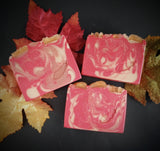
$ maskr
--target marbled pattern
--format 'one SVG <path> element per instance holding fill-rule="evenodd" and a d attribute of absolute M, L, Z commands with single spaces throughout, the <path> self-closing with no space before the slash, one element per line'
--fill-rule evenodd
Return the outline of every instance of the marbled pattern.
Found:
<path fill-rule="evenodd" d="M 82 70 L 82 74 L 85 75 L 96 77 L 113 80 L 117 81 L 126 82 L 137 84 L 140 82 L 143 65 L 144 59 L 144 55 L 146 44 L 145 39 L 141 42 L 134 41 L 128 39 L 127 35 L 123 34 L 118 34 L 118 37 L 114 37 L 114 35 L 112 34 L 106 34 L 101 37 L 97 37 L 93 35 L 89 35 L 87 39 L 85 50 L 83 66 Z"/>
<path fill-rule="evenodd" d="M 71 128 L 87 130 L 99 131 L 108 132 L 123 133 L 124 129 L 126 112 L 127 91 L 123 89 L 124 90 L 120 93 L 115 92 L 111 92 L 108 87 L 104 88 L 102 87 L 92 88 L 88 85 L 87 88 L 79 88 L 74 85 L 75 84 L 71 84 L 68 89 L 66 102 L 65 113 L 64 127 Z"/>
<path fill-rule="evenodd" d="M 64 36 L 60 36 L 62 37 L 57 40 L 46 44 L 42 41 L 34 43 L 29 44 L 27 47 L 27 51 L 17 57 L 10 57 L 10 64 L 21 90 L 26 100 L 30 100 L 40 96 L 46 93 L 51 91 L 68 84 L 72 82 L 81 78 L 81 76 L 78 68 L 71 51 L 66 40 Z"/>

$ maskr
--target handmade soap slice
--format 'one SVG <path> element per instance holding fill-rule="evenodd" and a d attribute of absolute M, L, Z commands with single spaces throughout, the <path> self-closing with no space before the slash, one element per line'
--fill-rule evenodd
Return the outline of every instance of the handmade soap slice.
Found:
<path fill-rule="evenodd" d="M 79 82 L 75 84 L 70 84 L 69 88 L 68 88 L 66 101 L 65 112 L 64 127 L 69 128 L 86 130 L 99 131 L 106 132 L 123 133 L 124 131 L 126 113 L 127 95 L 127 91 L 121 87 L 117 87 L 109 85 L 102 81 L 99 81 L 87 86 L 87 84 L 83 82 Z"/>
<path fill-rule="evenodd" d="M 56 35 L 53 36 L 49 38 L 48 37 L 39 42 L 33 42 L 19 49 L 13 53 L 9 60 L 12 69 L 19 86 L 24 96 L 24 97 L 27 101 L 38 97 L 44 94 L 61 87 L 68 84 L 81 78 L 81 76 L 78 68 L 66 39 L 64 36 Z"/>
<path fill-rule="evenodd" d="M 146 45 L 146 41 L 136 35 L 130 35 L 129 37 L 125 34 L 111 34 L 95 33 L 95 34 L 88 35 L 85 49 L 83 65 L 82 70 L 82 74 L 95 77 L 112 80 L 123 82 L 131 83 L 135 84 L 139 84 L 140 82 L 142 71 L 143 66 L 145 49 Z"/>

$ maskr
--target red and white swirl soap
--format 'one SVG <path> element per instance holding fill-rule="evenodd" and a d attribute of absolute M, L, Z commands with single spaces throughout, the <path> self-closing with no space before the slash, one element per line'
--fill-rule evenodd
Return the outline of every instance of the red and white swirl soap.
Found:
<path fill-rule="evenodd" d="M 19 49 L 13 53 L 9 60 L 12 69 L 14 73 L 15 77 L 22 92 L 26 101 L 42 96 L 44 94 L 68 84 L 81 78 L 81 76 L 78 68 L 76 63 L 69 46 L 64 36 L 57 35 L 53 35 L 55 36 L 45 38 L 38 42 L 34 42 Z"/>
<path fill-rule="evenodd" d="M 87 86 L 87 84 L 83 82 L 79 82 L 75 84 L 70 84 L 69 88 L 68 88 L 66 101 L 65 112 L 64 127 L 69 128 L 87 130 L 118 133 L 123 133 L 124 131 L 126 113 L 127 97 L 127 91 L 121 87 L 117 87 L 109 85 L 102 81 L 99 81 Z"/>
<path fill-rule="evenodd" d="M 83 65 L 82 70 L 82 74 L 85 75 L 101 78 L 106 79 L 135 84 L 139 84 L 140 82 L 142 71 L 144 59 L 145 49 L 146 45 L 146 41 L 136 35 L 130 35 L 129 37 L 125 34 L 111 34 L 95 33 L 95 34 L 88 35 L 85 49 Z"/>

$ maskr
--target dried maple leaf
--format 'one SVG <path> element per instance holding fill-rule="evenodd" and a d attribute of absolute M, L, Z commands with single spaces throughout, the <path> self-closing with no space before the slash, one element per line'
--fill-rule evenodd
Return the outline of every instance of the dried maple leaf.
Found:
<path fill-rule="evenodd" d="M 54 93 L 52 92 L 34 100 L 26 102 L 22 94 L 18 95 L 15 92 L 12 88 L 14 87 L 14 88 L 18 87 L 14 77 L 10 77 L 13 75 L 12 70 L 11 70 L 9 65 L 7 66 L 3 66 L 2 70 L 3 69 L 6 75 L 7 76 L 2 76 L 4 75 L 0 74 L 0 101 L 1 99 L 0 106 L 0 141 L 1 141 L 10 134 L 11 134 L 22 128 L 23 124 L 23 120 L 22 111 L 23 109 L 25 113 L 29 124 L 40 132 L 44 123 L 49 117 L 48 113 L 53 110 L 51 107 L 41 100 L 41 98 L 51 98 L 56 97 Z"/>
<path fill-rule="evenodd" d="M 160 102 L 160 66 L 156 66 L 150 69 L 145 70 L 146 79 L 144 84 L 142 86 L 145 88 L 149 95 L 151 100 L 156 104 L 159 104 Z"/>
<path fill-rule="evenodd" d="M 71 17 L 63 27 L 61 33 L 59 34 L 65 35 L 66 38 L 70 46 L 70 48 L 74 51 L 78 51 L 82 49 L 85 43 L 85 40 L 83 38 L 84 30 L 81 30 L 80 24 L 79 23 L 78 12 L 76 12 L 76 13 L 71 16 Z"/>
<path fill-rule="evenodd" d="M 160 64 L 160 56 L 158 53 L 158 52 L 160 49 L 160 36 L 148 36 L 146 39 L 147 44 L 146 49 L 145 59 L 144 64 L 141 81 L 139 85 L 125 84 L 125 88 L 126 88 L 128 93 L 141 103 L 144 105 L 146 105 L 146 93 L 147 91 L 149 95 L 151 100 L 155 103 L 157 104 L 160 103 Z"/>
<path fill-rule="evenodd" d="M 125 89 L 126 89 L 128 94 L 133 97 L 142 104 L 145 105 L 146 105 L 147 101 L 146 100 L 146 91 L 141 85 L 141 84 L 136 85 L 132 84 L 127 84 L 129 83 L 125 84 Z M 143 74 L 142 76 L 141 80 L 142 82 Z"/>
<path fill-rule="evenodd" d="M 22 38 L 18 39 L 13 39 L 14 42 L 16 46 L 16 50 L 17 49 L 26 45 L 32 42 L 32 41 L 26 38 Z"/>
<path fill-rule="evenodd" d="M 60 12 L 56 14 L 52 13 L 53 12 L 49 9 L 46 13 L 43 9 L 36 5 L 36 3 L 32 0 L 30 0 L 28 12 L 29 13 L 27 25 L 26 30 L 26 35 L 31 39 L 35 41 L 39 41 L 44 37 L 49 37 L 57 33 L 62 22 L 63 16 L 62 17 L 62 12 Z"/>

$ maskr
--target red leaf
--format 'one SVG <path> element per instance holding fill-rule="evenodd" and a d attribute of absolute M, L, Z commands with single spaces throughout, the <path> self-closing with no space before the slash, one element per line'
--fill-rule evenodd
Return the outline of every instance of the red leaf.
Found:
<path fill-rule="evenodd" d="M 28 12 L 29 15 L 26 30 L 26 35 L 31 39 L 35 41 L 39 41 L 44 37 L 49 37 L 57 33 L 62 22 L 63 16 L 62 17 L 62 12 L 60 12 L 56 14 L 52 13 L 53 12 L 49 9 L 46 13 L 43 9 L 36 5 L 36 3 L 32 0 L 30 0 Z"/>
<path fill-rule="evenodd" d="M 26 45 L 32 42 L 33 41 L 26 39 L 28 38 L 22 38 L 18 39 L 13 39 L 13 40 L 15 44 L 17 49 Z"/>
<path fill-rule="evenodd" d="M 79 67 L 83 66 L 82 65 L 83 59 L 84 54 L 83 53 L 79 53 L 72 51 L 74 57 Z"/>
<path fill-rule="evenodd" d="M 61 33 L 59 34 L 65 35 L 66 38 L 70 46 L 70 48 L 74 51 L 78 51 L 82 49 L 85 43 L 85 40 L 83 38 L 84 30 L 81 30 L 80 24 L 79 23 L 78 12 L 76 12 L 76 13 L 71 16 L 71 17 L 63 27 Z"/>

